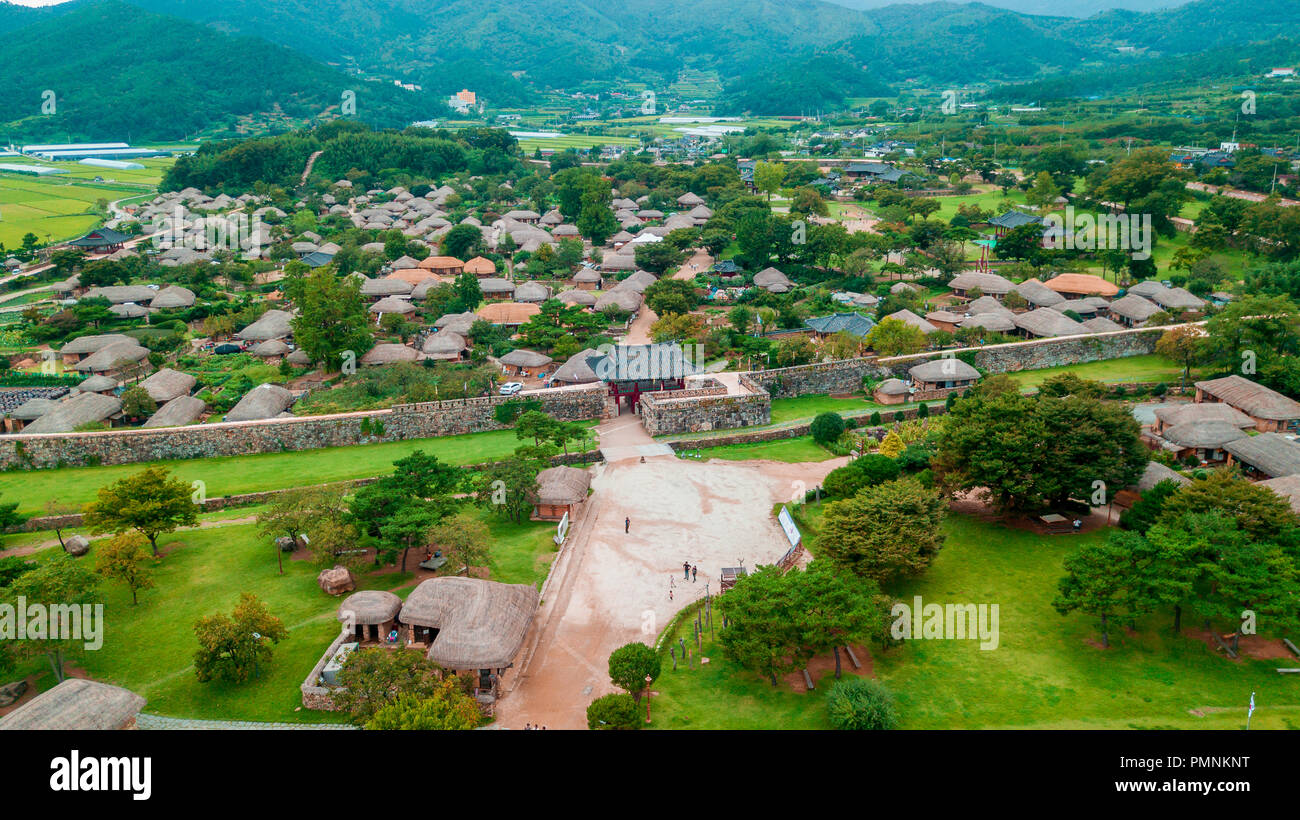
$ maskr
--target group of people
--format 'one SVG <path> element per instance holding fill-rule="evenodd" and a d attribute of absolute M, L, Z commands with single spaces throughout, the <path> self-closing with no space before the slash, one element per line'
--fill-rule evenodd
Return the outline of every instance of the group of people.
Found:
<path fill-rule="evenodd" d="M 683 561 L 683 580 L 689 580 L 693 582 L 697 581 L 698 571 L 698 566 L 693 565 L 688 561 Z M 674 595 L 675 579 L 670 575 L 669 597 L 670 601 L 674 600 Z"/>
<path fill-rule="evenodd" d="M 530 723 L 526 723 L 524 730 L 544 730 L 548 727 L 544 726 L 535 726 Z"/>

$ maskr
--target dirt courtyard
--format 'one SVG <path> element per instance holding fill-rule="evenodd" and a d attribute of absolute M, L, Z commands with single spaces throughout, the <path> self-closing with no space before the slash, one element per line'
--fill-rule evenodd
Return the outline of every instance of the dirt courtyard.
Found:
<path fill-rule="evenodd" d="M 607 657 L 614 649 L 635 639 L 650 643 L 681 607 L 704 596 L 706 583 L 716 595 L 721 568 L 743 562 L 746 567 L 776 562 L 789 546 L 771 511 L 773 504 L 789 501 L 794 494 L 819 483 L 841 460 L 807 464 L 768 462 L 693 461 L 662 455 L 642 463 L 633 459 L 611 462 L 596 468 L 591 499 L 557 561 L 531 634 L 506 681 L 507 694 L 496 707 L 499 726 L 520 729 L 526 724 L 573 729 L 586 728 L 585 707 L 597 697 L 615 691 L 607 676 Z M 698 581 L 683 579 L 683 561 L 698 567 Z M 625 518 L 630 519 L 630 530 L 625 534 Z"/>

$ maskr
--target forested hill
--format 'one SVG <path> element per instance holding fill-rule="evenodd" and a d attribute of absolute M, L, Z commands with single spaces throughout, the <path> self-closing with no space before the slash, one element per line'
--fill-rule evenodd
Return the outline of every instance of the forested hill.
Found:
<path fill-rule="evenodd" d="M 338 115 L 348 91 L 355 93 L 356 119 L 379 125 L 398 126 L 446 112 L 432 95 L 356 79 L 287 48 L 255 38 L 223 34 L 202 25 L 149 13 L 124 3 L 110 0 L 78 6 L 60 15 L 38 15 L 38 21 L 9 32 L 0 42 L 0 125 L 8 136 L 18 140 L 71 139 L 173 140 L 197 134 L 230 134 L 282 130 Z M 55 91 L 55 113 L 42 113 L 43 92 Z M 0 6 L 0 22 L 9 13 Z"/>

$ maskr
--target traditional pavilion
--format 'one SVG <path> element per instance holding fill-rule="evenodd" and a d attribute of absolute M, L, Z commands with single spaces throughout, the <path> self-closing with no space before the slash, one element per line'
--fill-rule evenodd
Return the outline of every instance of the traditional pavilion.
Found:
<path fill-rule="evenodd" d="M 125 242 L 132 237 L 128 234 L 122 233 L 110 228 L 104 227 L 92 231 L 83 237 L 69 242 L 70 246 L 94 252 L 114 252 L 123 248 Z"/>
<path fill-rule="evenodd" d="M 700 373 L 701 369 L 689 360 L 687 353 L 679 344 L 646 344 L 642 345 L 618 345 L 608 354 L 599 354 L 588 358 L 588 364 L 599 379 L 607 383 L 616 404 L 624 404 L 635 412 L 641 393 L 684 389 L 684 377 Z"/>

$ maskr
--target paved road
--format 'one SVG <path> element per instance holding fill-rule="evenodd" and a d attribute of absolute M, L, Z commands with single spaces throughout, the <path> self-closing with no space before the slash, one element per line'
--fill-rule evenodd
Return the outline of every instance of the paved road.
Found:
<path fill-rule="evenodd" d="M 136 727 L 140 730 L 179 730 L 183 731 L 196 730 L 354 730 L 359 727 L 349 724 L 307 724 L 276 722 L 262 722 L 227 720 L 205 720 L 168 717 L 142 713 L 137 718 Z"/>

